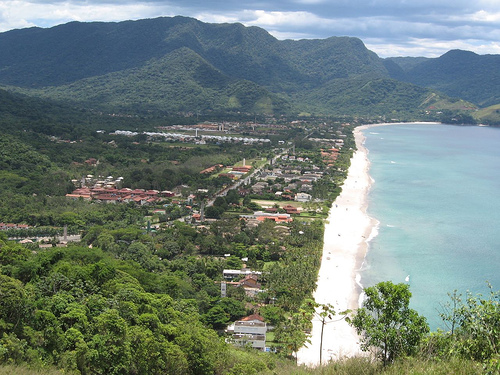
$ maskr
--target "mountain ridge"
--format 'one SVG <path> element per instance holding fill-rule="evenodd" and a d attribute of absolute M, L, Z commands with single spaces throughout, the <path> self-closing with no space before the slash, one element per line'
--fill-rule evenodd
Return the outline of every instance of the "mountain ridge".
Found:
<path fill-rule="evenodd" d="M 498 88 L 500 85 L 500 55 L 479 55 L 473 52 L 455 49 L 448 52 L 437 58 L 423 60 L 405 71 L 404 75 L 400 77 L 403 81 L 440 91 L 452 97 L 458 97 L 470 101 L 479 106 L 484 107 L 500 103 L 500 91 Z"/>
<path fill-rule="evenodd" d="M 174 112 L 191 111 L 238 111 L 262 113 L 282 113 L 304 111 L 314 111 L 318 113 L 379 113 L 404 111 L 400 101 L 409 93 L 420 92 L 420 97 L 414 97 L 406 109 L 425 111 L 421 106 L 433 91 L 440 89 L 447 95 L 446 85 L 435 87 L 415 78 L 419 68 L 430 60 L 415 63 L 410 70 L 403 69 L 397 60 L 382 59 L 368 49 L 360 39 L 351 37 L 333 37 L 322 39 L 280 41 L 261 28 L 228 23 L 211 25 L 189 17 L 176 16 L 133 21 L 84 23 L 72 22 L 46 29 L 30 28 L 0 33 L 0 50 L 5 51 L 0 57 L 0 85 L 32 95 L 63 101 L 83 107 L 137 112 L 152 111 Z M 361 87 L 371 82 L 385 82 L 383 90 L 394 90 L 383 100 L 372 100 L 366 96 L 374 94 L 369 90 L 357 90 L 354 82 L 360 82 Z M 348 108 L 344 109 L 331 106 L 346 102 L 342 95 L 350 95 Z M 446 95 L 436 93 L 446 109 Z M 352 88 L 351 92 L 342 92 L 344 85 Z M 494 92 L 488 94 L 492 101 L 497 100 Z M 419 86 L 424 89 L 415 90 L 412 85 Z M 488 103 L 489 98 L 482 98 L 481 102 Z"/>

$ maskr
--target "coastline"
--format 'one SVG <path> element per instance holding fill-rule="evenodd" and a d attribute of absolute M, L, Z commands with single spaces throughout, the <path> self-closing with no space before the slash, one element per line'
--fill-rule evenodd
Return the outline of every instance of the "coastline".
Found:
<path fill-rule="evenodd" d="M 358 281 L 358 273 L 362 266 L 370 240 L 378 225 L 377 221 L 371 218 L 366 214 L 367 204 L 367 197 L 372 181 L 368 173 L 369 169 L 369 162 L 364 144 L 365 139 L 361 131 L 373 125 L 364 125 L 354 129 L 354 133 L 357 149 L 352 158 L 347 177 L 342 187 L 342 191 L 333 204 L 329 213 L 328 221 L 325 226 L 323 254 L 317 282 L 317 288 L 314 294 L 315 301 L 320 304 L 332 304 L 337 314 L 332 320 L 326 323 L 323 330 L 322 361 L 323 365 L 329 361 L 361 354 L 358 337 L 354 329 L 337 313 L 350 309 L 358 309 L 362 288 Z M 314 318 L 309 344 L 298 351 L 297 356 L 298 363 L 310 366 L 316 366 L 320 364 L 320 352 L 322 323 L 318 318 Z"/>

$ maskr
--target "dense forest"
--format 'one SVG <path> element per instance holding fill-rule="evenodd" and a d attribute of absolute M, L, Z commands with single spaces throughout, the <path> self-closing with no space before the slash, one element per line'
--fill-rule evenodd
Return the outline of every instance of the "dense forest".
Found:
<path fill-rule="evenodd" d="M 32 28 L 0 33 L 0 47 L 5 53 L 0 56 L 0 82 L 6 89 L 62 102 L 80 108 L 97 110 L 105 112 L 146 116 L 152 113 L 161 113 L 170 117 L 192 113 L 211 114 L 234 113 L 292 115 L 298 114 L 368 116 L 386 121 L 440 121 L 444 111 L 450 111 L 445 117 L 462 123 L 481 121 L 495 124 L 495 117 L 475 112 L 477 108 L 498 104 L 498 89 L 496 71 L 497 56 L 481 56 L 463 51 L 452 51 L 437 59 L 382 59 L 367 49 L 360 39 L 348 37 L 333 37 L 321 40 L 279 41 L 262 29 L 235 24 L 210 24 L 186 17 L 162 18 L 114 23 L 85 23 L 73 22 L 48 29 Z"/>
<path fill-rule="evenodd" d="M 201 374 L 231 371 L 230 358 L 238 355 L 214 330 L 223 330 L 227 324 L 257 310 L 274 324 L 286 324 L 286 312 L 295 311 L 315 285 L 315 270 L 318 266 L 322 240 L 322 225 L 319 221 L 305 226 L 297 224 L 290 228 L 290 235 L 281 238 L 271 225 L 262 225 L 254 230 L 242 228 L 239 220 L 223 220 L 202 231 L 178 222 L 169 228 L 152 236 L 133 226 L 115 229 L 95 226 L 83 235 L 82 243 L 62 249 L 54 248 L 34 253 L 28 248 L 1 239 L 1 327 L 2 331 L 0 359 L 4 363 L 27 363 L 40 366 L 54 365 L 83 373 L 186 373 Z M 240 289 L 231 290 L 228 297 L 220 298 L 220 288 L 215 282 L 221 280 L 223 267 L 240 268 L 242 255 L 248 256 L 248 263 L 259 270 L 266 261 L 276 260 L 266 279 L 268 289 L 257 300 L 248 301 Z M 283 337 L 275 339 L 285 342 L 289 327 L 284 327 Z M 273 305 L 258 307 L 271 298 L 276 301 Z M 265 367 L 266 360 L 272 363 L 277 359 L 259 360 L 252 358 Z M 224 260 L 225 252 L 230 252 L 235 255 Z M 288 278 L 289 271 L 300 277 Z M 311 261 L 303 262 L 306 253 Z M 213 256 L 200 258 L 198 254 Z"/>

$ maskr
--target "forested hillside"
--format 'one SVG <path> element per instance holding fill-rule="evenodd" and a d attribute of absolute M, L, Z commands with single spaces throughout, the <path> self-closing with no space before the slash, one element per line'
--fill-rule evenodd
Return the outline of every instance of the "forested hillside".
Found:
<path fill-rule="evenodd" d="M 397 78 L 442 92 L 449 96 L 466 100 L 482 107 L 494 105 L 500 103 L 500 55 L 479 55 L 472 52 L 459 50 L 452 50 L 438 58 L 428 59 L 409 58 L 405 59 L 391 59 L 403 68 L 405 73 Z"/>
<path fill-rule="evenodd" d="M 429 119 L 429 109 L 449 109 L 456 112 L 458 108 L 442 94 L 438 105 L 427 100 L 434 93 L 423 90 L 416 96 L 414 86 L 399 81 L 404 73 L 395 63 L 391 66 L 365 47 L 359 39 L 348 37 L 333 37 L 322 40 L 279 41 L 264 30 L 256 27 L 245 27 L 240 24 L 208 24 L 186 17 L 172 17 L 114 23 L 71 23 L 47 29 L 34 28 L 10 31 L 0 34 L 0 83 L 13 90 L 102 111 L 146 114 L 162 112 L 171 115 L 178 113 L 220 113 L 237 112 L 278 114 L 299 112 L 321 114 L 350 115 L 371 113 L 378 116 L 390 114 L 401 119 Z M 380 80 L 385 80 L 380 94 L 373 98 L 371 91 L 359 88 L 379 86 Z M 407 102 L 407 92 L 411 92 L 411 100 Z"/>

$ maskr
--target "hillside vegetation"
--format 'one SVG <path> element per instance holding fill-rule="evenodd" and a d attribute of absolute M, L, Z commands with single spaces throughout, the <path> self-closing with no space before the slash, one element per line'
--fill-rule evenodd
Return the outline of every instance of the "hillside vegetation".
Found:
<path fill-rule="evenodd" d="M 74 22 L 47 29 L 34 28 L 10 31 L 0 34 L 0 83 L 9 89 L 74 105 L 110 112 L 142 114 L 160 113 L 172 115 L 179 113 L 237 113 L 296 114 L 302 112 L 318 114 L 352 115 L 367 114 L 402 120 L 418 120 L 439 119 L 433 109 L 449 109 L 455 113 L 474 108 L 472 103 L 457 110 L 448 96 L 430 90 L 445 88 L 422 89 L 404 81 L 415 83 L 396 61 L 383 60 L 367 49 L 360 39 L 348 37 L 333 37 L 321 40 L 278 41 L 263 29 L 235 24 L 209 24 L 185 17 L 164 18 L 114 23 L 84 23 Z M 494 91 L 483 93 L 482 99 L 470 96 L 469 101 L 479 104 L 497 100 Z M 440 96 L 440 107 L 428 102 L 428 98 L 435 95 Z M 428 61 L 415 64 L 414 70 Z M 420 81 L 416 85 L 424 86 Z"/>
<path fill-rule="evenodd" d="M 466 100 L 482 107 L 491 106 L 500 102 L 500 55 L 479 55 L 472 52 L 459 50 L 452 50 L 438 58 L 428 59 L 409 58 L 392 60 L 401 66 L 404 71 L 398 78 L 425 87 L 440 91 L 449 96 Z"/>

